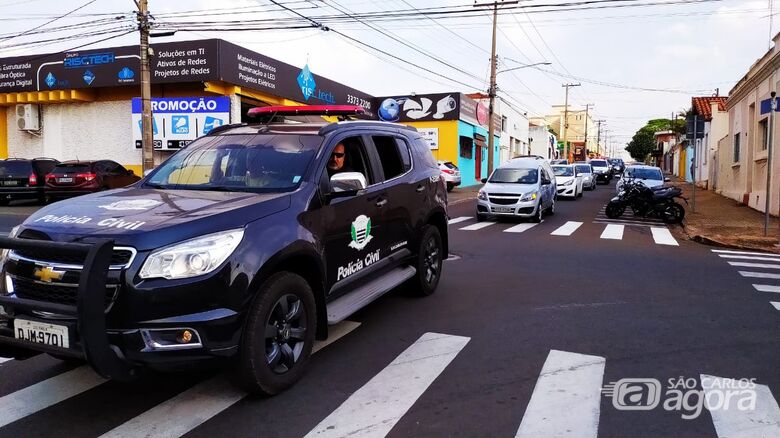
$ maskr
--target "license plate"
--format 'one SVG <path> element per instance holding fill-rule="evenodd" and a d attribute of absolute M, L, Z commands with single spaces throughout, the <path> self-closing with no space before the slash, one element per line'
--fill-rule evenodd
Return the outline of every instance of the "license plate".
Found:
<path fill-rule="evenodd" d="M 18 185 L 18 181 L 3 181 L 2 184 L 4 186 L 16 186 Z"/>
<path fill-rule="evenodd" d="M 15 338 L 36 343 L 64 348 L 69 348 L 69 343 L 68 328 L 64 326 L 20 319 L 14 319 L 14 330 Z"/>
<path fill-rule="evenodd" d="M 498 213 L 511 213 L 513 212 L 513 208 L 509 207 L 493 207 L 492 210 L 493 212 Z"/>
<path fill-rule="evenodd" d="M 60 183 L 71 183 L 73 182 L 73 178 L 67 177 L 69 178 L 59 178 L 56 180 Z"/>

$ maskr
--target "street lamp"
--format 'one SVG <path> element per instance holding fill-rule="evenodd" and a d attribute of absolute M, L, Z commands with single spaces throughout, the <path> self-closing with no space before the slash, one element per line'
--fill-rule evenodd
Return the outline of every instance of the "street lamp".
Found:
<path fill-rule="evenodd" d="M 497 74 L 511 71 L 525 68 L 529 67 L 533 67 L 541 65 L 551 65 L 551 63 L 549 62 L 537 62 L 539 63 L 527 64 L 503 70 L 497 72 Z"/>

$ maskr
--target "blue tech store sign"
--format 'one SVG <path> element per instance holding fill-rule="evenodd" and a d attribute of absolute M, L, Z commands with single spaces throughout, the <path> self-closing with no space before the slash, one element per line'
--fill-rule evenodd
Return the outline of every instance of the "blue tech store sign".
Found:
<path fill-rule="evenodd" d="M 306 64 L 297 77 L 297 82 L 300 88 L 304 98 L 304 100 L 308 102 L 311 97 L 328 104 L 335 104 L 336 100 L 333 93 L 328 91 L 320 90 L 316 88 L 316 82 L 313 75 L 309 69 L 308 64 Z"/>

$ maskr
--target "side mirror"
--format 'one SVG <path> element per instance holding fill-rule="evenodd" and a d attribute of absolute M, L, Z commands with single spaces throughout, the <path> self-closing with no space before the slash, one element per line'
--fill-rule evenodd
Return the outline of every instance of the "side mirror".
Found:
<path fill-rule="evenodd" d="M 133 170 L 132 169 L 128 169 L 127 172 L 128 175 L 135 175 Z"/>
<path fill-rule="evenodd" d="M 339 197 L 352 196 L 356 195 L 359 191 L 364 190 L 367 186 L 367 182 L 364 175 L 359 172 L 341 172 L 333 175 L 330 179 L 331 188 L 332 190 L 331 197 Z"/>
<path fill-rule="evenodd" d="M 669 177 L 665 177 L 664 180 L 665 182 L 669 182 L 671 181 Z"/>
<path fill-rule="evenodd" d="M 483 183 L 487 183 L 487 178 L 482 178 L 481 181 Z"/>

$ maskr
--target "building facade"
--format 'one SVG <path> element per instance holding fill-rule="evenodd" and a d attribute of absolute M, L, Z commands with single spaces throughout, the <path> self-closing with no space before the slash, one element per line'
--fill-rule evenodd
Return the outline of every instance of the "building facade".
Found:
<path fill-rule="evenodd" d="M 558 140 L 555 134 L 551 132 L 550 126 L 543 120 L 536 120 L 530 125 L 529 132 L 529 154 L 540 156 L 547 159 L 555 159 L 560 157 L 558 149 Z"/>
<path fill-rule="evenodd" d="M 728 114 L 726 110 L 726 104 L 727 98 L 722 96 L 709 96 L 692 98 L 692 113 L 704 121 L 704 126 L 702 138 L 696 139 L 694 149 L 692 153 L 693 167 L 695 171 L 695 180 L 697 185 L 706 189 L 710 186 L 711 176 L 715 168 L 712 164 L 717 146 L 717 141 L 728 133 Z M 693 180 L 693 172 L 690 179 Z"/>

